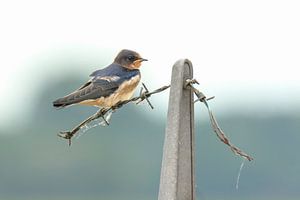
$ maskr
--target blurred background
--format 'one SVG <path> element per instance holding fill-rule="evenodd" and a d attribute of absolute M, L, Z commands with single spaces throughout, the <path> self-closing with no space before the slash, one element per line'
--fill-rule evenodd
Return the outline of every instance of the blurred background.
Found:
<path fill-rule="evenodd" d="M 240 177 L 239 189 L 235 188 L 239 169 L 243 160 L 235 155 L 217 139 L 210 127 L 207 112 L 202 104 L 196 104 L 196 189 L 197 199 L 210 200 L 258 199 L 293 200 L 300 198 L 300 161 L 299 157 L 300 99 L 299 59 L 300 51 L 300 3 L 296 1 L 255 1 L 191 1 L 157 0 L 147 1 L 89 1 L 40 1 L 30 0 L 26 1 L 0 1 L 0 22 L 1 26 L 0 41 L 0 112 L 0 199 L 7 200 L 52 200 L 87 199 L 124 200 L 157 199 L 169 91 L 150 97 L 156 109 L 152 110 L 146 104 L 138 105 L 130 104 L 113 114 L 110 126 L 91 129 L 74 141 L 70 148 L 66 141 L 56 136 L 59 131 L 67 130 L 95 112 L 96 108 L 78 106 L 57 110 L 52 107 L 52 101 L 74 90 L 87 80 L 90 73 L 111 63 L 115 55 L 123 48 L 135 50 L 150 60 L 141 67 L 142 80 L 150 90 L 169 84 L 172 66 L 179 58 L 189 58 L 194 64 L 194 76 L 201 83 L 199 87 L 207 96 L 217 96 L 210 103 L 219 123 L 232 142 L 255 158 L 253 162 L 246 162 Z"/>

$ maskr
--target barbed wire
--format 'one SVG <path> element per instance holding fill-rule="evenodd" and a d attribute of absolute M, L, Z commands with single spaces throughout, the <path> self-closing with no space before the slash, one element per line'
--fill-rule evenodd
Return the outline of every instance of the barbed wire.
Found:
<path fill-rule="evenodd" d="M 125 101 L 122 101 L 113 106 L 109 108 L 104 108 L 100 109 L 94 114 L 89 117 L 76 126 L 70 131 L 61 131 L 58 136 L 68 140 L 71 146 L 71 140 L 74 135 L 83 127 L 95 120 L 101 117 L 105 123 L 109 126 L 109 122 L 105 118 L 105 114 L 110 111 L 114 112 L 118 109 L 127 104 L 131 102 L 135 102 L 138 104 L 145 100 L 146 100 L 149 106 L 153 109 L 154 108 L 149 99 L 150 95 L 156 94 L 162 92 L 170 87 L 170 85 L 164 86 L 155 90 L 150 92 L 143 82 L 140 91 L 139 96 L 130 99 Z M 249 161 L 253 160 L 253 158 L 240 149 L 233 145 L 225 134 L 219 126 L 215 117 L 208 104 L 208 101 L 214 98 L 214 96 L 208 98 L 201 92 L 192 85 L 200 83 L 195 79 L 187 79 L 185 83 L 184 87 L 192 90 L 197 97 L 194 103 L 199 102 L 197 101 L 204 103 L 208 111 L 212 128 L 214 132 L 215 132 L 217 136 L 224 144 L 228 145 L 233 152 L 235 154 L 245 158 Z"/>
<path fill-rule="evenodd" d="M 104 122 L 109 126 L 109 122 L 105 119 L 105 114 L 111 111 L 115 112 L 118 109 L 127 104 L 131 102 L 136 102 L 136 104 L 138 104 L 145 100 L 146 100 L 149 106 L 153 109 L 155 109 L 154 108 L 149 99 L 148 99 L 151 95 L 159 93 L 169 88 L 170 86 L 171 85 L 164 86 L 155 90 L 151 92 L 150 93 L 148 89 L 144 83 L 142 83 L 142 86 L 140 91 L 139 96 L 131 98 L 131 99 L 124 101 L 122 101 L 113 106 L 109 108 L 102 108 L 97 111 L 97 112 L 86 119 L 69 131 L 61 131 L 58 135 L 58 136 L 68 140 L 69 147 L 71 144 L 71 140 L 74 135 L 83 127 L 93 121 L 99 118 L 102 118 Z"/>
<path fill-rule="evenodd" d="M 253 158 L 243 151 L 231 143 L 228 138 L 222 130 L 218 124 L 216 119 L 211 110 L 207 101 L 212 98 L 214 98 L 215 97 L 208 98 L 201 92 L 192 85 L 197 84 L 199 84 L 197 80 L 195 79 L 188 79 L 187 81 L 186 79 L 185 87 L 187 87 L 191 89 L 195 94 L 197 96 L 197 100 L 193 102 L 195 103 L 199 101 L 204 103 L 208 111 L 212 128 L 214 132 L 215 132 L 217 136 L 224 144 L 228 145 L 233 152 L 234 154 L 239 155 L 245 158 L 249 161 L 253 160 Z"/>

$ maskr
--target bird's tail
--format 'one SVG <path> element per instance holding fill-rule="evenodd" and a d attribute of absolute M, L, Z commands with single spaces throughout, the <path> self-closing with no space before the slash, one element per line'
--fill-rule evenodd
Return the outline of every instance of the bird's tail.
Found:
<path fill-rule="evenodd" d="M 73 94 L 70 94 L 64 97 L 58 99 L 54 101 L 53 102 L 53 106 L 57 108 L 64 108 L 64 107 L 72 105 L 80 102 L 82 100 L 75 97 L 78 95 L 75 93 L 71 93 Z"/>
<path fill-rule="evenodd" d="M 53 106 L 57 108 L 63 108 L 69 105 L 71 105 L 71 104 L 66 102 L 64 97 L 62 98 L 60 98 L 54 101 L 53 102 Z"/>

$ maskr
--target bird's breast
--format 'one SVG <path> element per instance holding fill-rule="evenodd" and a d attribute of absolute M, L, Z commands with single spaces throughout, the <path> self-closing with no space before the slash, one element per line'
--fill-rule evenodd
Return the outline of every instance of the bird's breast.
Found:
<path fill-rule="evenodd" d="M 118 102 L 128 100 L 132 97 L 137 86 L 141 78 L 142 77 L 138 74 L 130 79 L 125 81 L 121 84 L 120 85 L 117 90 L 107 97 L 102 97 L 99 99 L 97 99 L 97 106 L 106 107 L 111 107 L 117 104 Z"/>

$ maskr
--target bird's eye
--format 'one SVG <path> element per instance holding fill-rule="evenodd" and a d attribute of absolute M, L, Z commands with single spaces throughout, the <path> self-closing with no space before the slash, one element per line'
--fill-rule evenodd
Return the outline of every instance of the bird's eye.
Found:
<path fill-rule="evenodd" d="M 126 58 L 130 61 L 134 61 L 135 57 L 131 55 Z"/>

